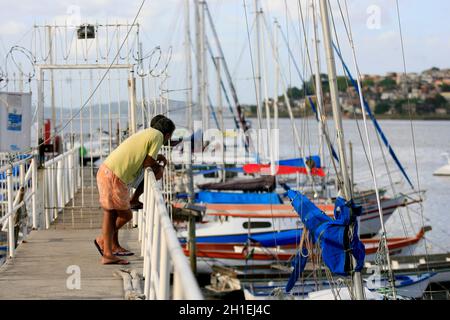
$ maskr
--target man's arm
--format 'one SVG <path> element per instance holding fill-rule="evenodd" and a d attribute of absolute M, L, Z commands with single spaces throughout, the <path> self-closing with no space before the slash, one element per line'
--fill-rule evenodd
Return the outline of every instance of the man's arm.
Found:
<path fill-rule="evenodd" d="M 160 180 L 162 178 L 163 172 L 163 166 L 159 165 L 157 161 L 150 156 L 148 154 L 144 160 L 143 165 L 144 169 L 150 167 L 154 173 L 155 175 L 156 180 Z"/>
<path fill-rule="evenodd" d="M 144 160 L 143 165 L 144 169 L 148 167 L 151 167 L 154 172 L 156 170 L 153 168 L 157 168 L 159 165 L 156 160 L 151 157 L 152 156 L 147 155 L 145 159 Z"/>

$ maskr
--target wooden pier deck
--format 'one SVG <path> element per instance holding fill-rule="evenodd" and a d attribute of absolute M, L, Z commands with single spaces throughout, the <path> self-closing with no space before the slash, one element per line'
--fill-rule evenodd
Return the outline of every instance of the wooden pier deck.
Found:
<path fill-rule="evenodd" d="M 120 269 L 135 269 L 141 274 L 143 260 L 140 256 L 140 247 L 138 243 L 138 231 L 126 225 L 119 233 L 121 245 L 133 251 L 135 255 L 127 258 L 131 263 L 125 266 L 113 265 L 101 265 L 100 256 L 94 245 L 93 241 L 100 232 L 102 215 L 101 210 L 98 206 L 98 196 L 96 186 L 83 188 L 85 199 L 82 208 L 71 205 L 81 203 L 81 190 L 77 193 L 73 202 L 66 205 L 74 209 L 65 209 L 58 217 L 48 230 L 32 231 L 24 243 L 18 246 L 15 257 L 7 261 L 0 269 L 0 299 L 124 299 L 123 279 L 113 275 L 114 271 Z M 74 288 L 71 281 L 74 272 L 79 266 L 80 276 L 80 289 Z"/>

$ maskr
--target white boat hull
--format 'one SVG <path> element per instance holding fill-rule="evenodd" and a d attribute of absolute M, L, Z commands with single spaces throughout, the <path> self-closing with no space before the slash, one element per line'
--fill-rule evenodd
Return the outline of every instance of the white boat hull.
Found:
<path fill-rule="evenodd" d="M 450 176 L 450 164 L 449 164 L 440 168 L 433 173 L 433 175 L 438 176 Z"/>

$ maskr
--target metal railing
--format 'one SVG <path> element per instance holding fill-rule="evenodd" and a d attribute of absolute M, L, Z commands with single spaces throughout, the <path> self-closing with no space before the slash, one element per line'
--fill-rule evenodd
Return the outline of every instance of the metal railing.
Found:
<path fill-rule="evenodd" d="M 41 227 L 40 218 L 41 211 L 39 207 L 43 200 L 45 215 L 45 229 L 49 228 L 51 223 L 56 219 L 58 214 L 69 201 L 74 198 L 76 192 L 80 185 L 79 178 L 80 173 L 79 156 L 79 149 L 75 148 L 44 163 L 44 177 L 38 178 L 38 172 L 37 157 L 29 156 L 24 159 L 7 164 L 0 168 L 0 174 L 2 178 L 0 181 L 0 193 L 2 206 L 0 209 L 0 227 L 7 232 L 8 242 L 8 257 L 11 258 L 15 256 L 15 251 L 18 240 L 17 226 L 22 226 L 22 238 L 25 239 L 28 233 L 29 217 L 31 220 L 32 229 L 36 230 Z M 20 217 L 19 210 L 28 208 L 26 207 L 31 205 L 31 218 L 28 213 L 25 217 Z M 38 185 L 38 180 L 43 181 L 44 187 Z M 19 222 L 22 218 L 26 219 L 23 224 Z"/>
<path fill-rule="evenodd" d="M 44 163 L 45 174 L 44 181 L 44 196 L 45 228 L 48 229 L 53 221 L 57 218 L 59 213 L 63 210 L 64 206 L 74 198 L 76 192 L 80 186 L 80 178 L 81 172 L 79 152 L 79 148 L 74 148 Z"/>
<path fill-rule="evenodd" d="M 37 224 L 37 163 L 35 158 L 29 156 L 24 159 L 7 164 L 0 168 L 0 173 L 2 177 L 1 189 L 2 203 L 6 203 L 6 206 L 2 205 L 0 220 L 0 226 L 2 226 L 2 231 L 7 231 L 8 245 L 8 257 L 14 257 L 15 253 L 16 245 L 18 241 L 18 232 L 17 228 L 21 225 L 20 220 L 24 217 L 17 216 L 19 210 L 26 206 L 31 200 L 32 224 L 34 229 Z M 27 222 L 22 229 L 23 239 L 26 238 L 28 231 Z M 24 218 L 28 219 L 28 216 Z"/>
<path fill-rule="evenodd" d="M 161 191 L 151 169 L 146 169 L 144 180 L 144 206 L 140 213 L 138 218 L 139 236 L 139 241 L 141 241 L 141 254 L 144 258 L 143 275 L 145 279 L 144 288 L 144 292 L 146 299 L 151 300 L 185 299 L 192 300 L 203 300 L 203 296 L 196 279 L 189 266 L 188 261 L 181 247 L 171 220 Z M 173 274 L 173 285 L 170 284 L 170 279 L 171 271 Z"/>

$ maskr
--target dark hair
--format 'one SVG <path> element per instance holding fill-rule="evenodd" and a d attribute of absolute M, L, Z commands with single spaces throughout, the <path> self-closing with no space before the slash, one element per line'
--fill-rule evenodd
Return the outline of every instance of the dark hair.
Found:
<path fill-rule="evenodd" d="M 164 135 L 168 134 L 172 134 L 175 130 L 175 124 L 169 118 L 163 117 L 165 118 L 162 118 L 154 124 L 153 128 L 159 131 Z"/>
<path fill-rule="evenodd" d="M 160 120 L 167 117 L 163 116 L 165 115 L 159 114 L 157 115 L 156 116 L 152 118 L 150 126 L 153 128 L 154 128 L 155 124 Z"/>

